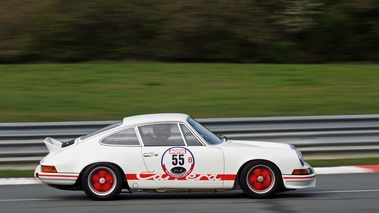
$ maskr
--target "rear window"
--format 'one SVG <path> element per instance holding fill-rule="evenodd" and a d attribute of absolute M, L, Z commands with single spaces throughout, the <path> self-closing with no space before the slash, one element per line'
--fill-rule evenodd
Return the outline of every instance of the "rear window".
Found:
<path fill-rule="evenodd" d="M 106 131 L 119 126 L 123 123 L 122 122 L 119 122 L 115 123 L 100 129 L 90 133 L 84 136 L 81 136 L 80 139 L 83 140 L 84 140 L 95 135 Z"/>

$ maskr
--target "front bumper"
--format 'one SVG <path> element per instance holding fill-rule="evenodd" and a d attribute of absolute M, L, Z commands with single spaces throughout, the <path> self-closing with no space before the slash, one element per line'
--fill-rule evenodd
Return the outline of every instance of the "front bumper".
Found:
<path fill-rule="evenodd" d="M 73 173 L 45 173 L 41 171 L 41 165 L 38 165 L 34 173 L 35 178 L 47 184 L 58 185 L 74 185 L 76 182 L 79 176 L 79 174 Z"/>
<path fill-rule="evenodd" d="M 282 175 L 283 181 L 285 188 L 290 189 L 298 189 L 303 188 L 316 187 L 316 174 L 313 168 L 307 164 L 305 166 L 309 168 L 312 173 L 305 175 Z"/>

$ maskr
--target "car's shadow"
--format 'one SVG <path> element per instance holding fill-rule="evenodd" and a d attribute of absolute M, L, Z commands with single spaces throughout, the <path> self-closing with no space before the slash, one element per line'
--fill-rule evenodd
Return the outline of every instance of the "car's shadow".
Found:
<path fill-rule="evenodd" d="M 206 199 L 210 200 L 231 199 L 246 199 L 246 201 L 253 200 L 267 200 L 278 199 L 309 198 L 319 196 L 318 194 L 312 193 L 303 192 L 299 193 L 294 191 L 279 193 L 270 198 L 266 199 L 252 199 L 247 196 L 241 191 L 237 191 L 223 192 L 183 192 L 175 193 L 177 192 L 163 193 L 141 192 L 128 193 L 130 192 L 121 192 L 116 200 L 175 200 L 179 199 L 194 200 L 202 200 Z M 86 200 L 92 201 L 82 192 L 69 195 L 59 196 L 55 196 L 56 199 L 65 200 L 75 200 L 79 201 Z"/>
<path fill-rule="evenodd" d="M 216 193 L 208 192 L 191 192 L 169 193 L 147 193 L 143 192 L 139 193 L 121 193 L 118 200 L 124 200 L 124 199 L 128 200 L 149 199 L 202 199 L 200 200 L 207 199 L 245 199 L 249 200 L 250 198 L 241 191 L 233 191 L 229 192 L 214 192 Z M 272 197 L 267 199 L 295 198 L 304 198 L 313 197 L 317 194 L 309 193 L 283 192 L 285 193 L 278 193 Z M 252 199 L 255 200 L 263 200 L 261 199 Z"/>

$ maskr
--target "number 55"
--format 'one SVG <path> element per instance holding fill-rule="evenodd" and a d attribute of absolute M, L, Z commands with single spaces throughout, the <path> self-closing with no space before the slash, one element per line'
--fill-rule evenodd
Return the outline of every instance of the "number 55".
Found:
<path fill-rule="evenodd" d="M 180 165 L 184 165 L 184 156 L 182 155 L 172 155 L 172 164 L 175 166 L 179 164 Z"/>

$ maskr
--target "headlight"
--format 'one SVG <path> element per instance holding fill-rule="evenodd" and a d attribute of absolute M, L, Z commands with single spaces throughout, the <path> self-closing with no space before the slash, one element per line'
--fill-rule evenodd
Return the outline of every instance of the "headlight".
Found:
<path fill-rule="evenodd" d="M 290 144 L 290 147 L 294 150 L 295 150 L 300 161 L 302 166 L 304 166 L 304 161 L 303 156 L 300 150 L 296 149 L 296 147 L 294 145 Z"/>

